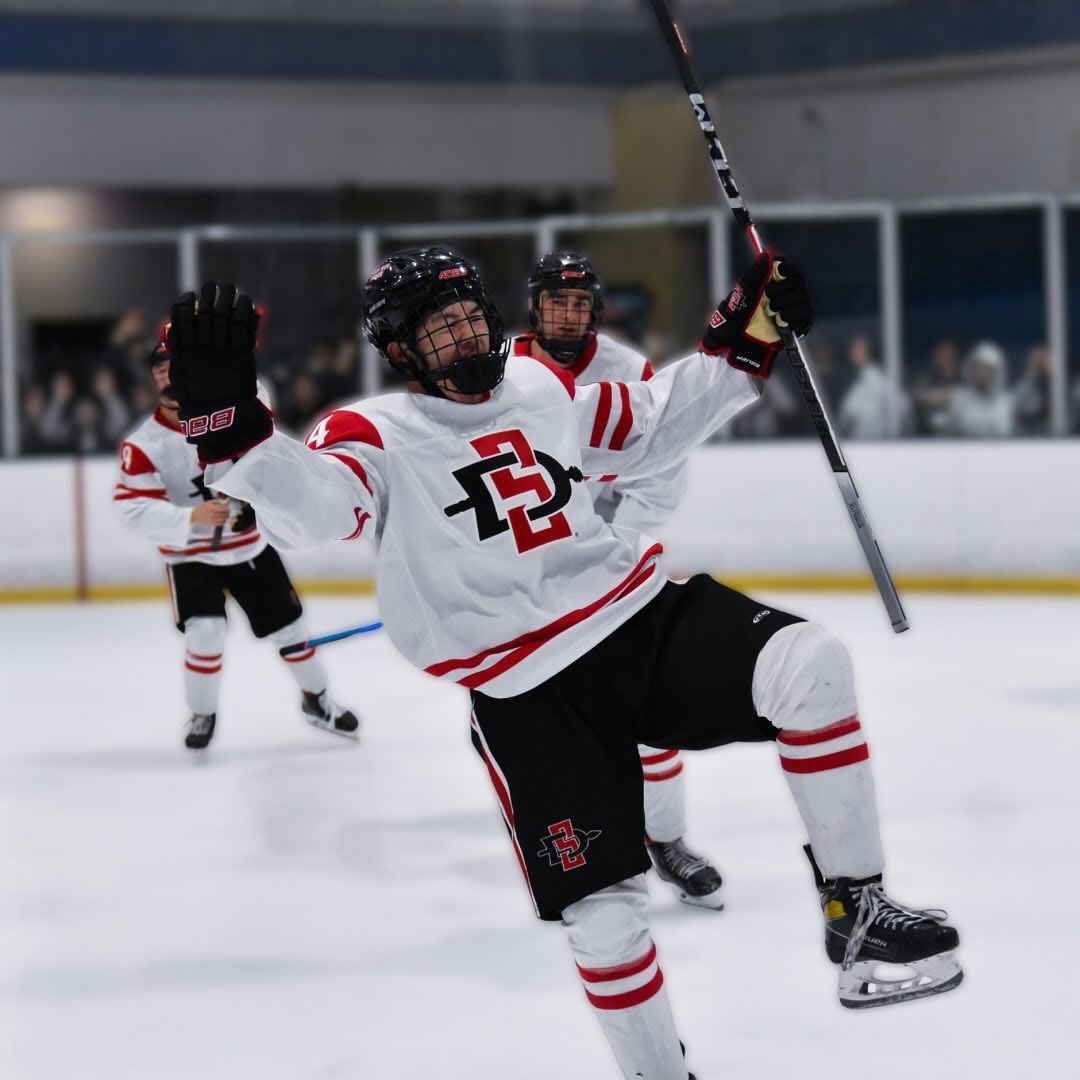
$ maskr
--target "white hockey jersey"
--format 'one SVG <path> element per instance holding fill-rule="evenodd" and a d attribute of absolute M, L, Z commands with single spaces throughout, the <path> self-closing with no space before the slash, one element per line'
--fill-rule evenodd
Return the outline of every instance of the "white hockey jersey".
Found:
<path fill-rule="evenodd" d="M 759 394 L 753 378 L 728 366 L 723 358 L 697 353 L 665 368 L 649 382 L 603 382 L 577 388 L 570 376 L 533 359 L 510 357 L 503 382 L 476 405 L 414 393 L 389 394 L 339 409 L 318 422 L 304 445 L 278 432 L 236 461 L 209 466 L 206 484 L 254 505 L 263 531 L 277 547 L 301 547 L 337 539 L 371 539 L 378 548 L 377 587 L 383 619 L 392 642 L 412 663 L 431 674 L 501 698 L 519 694 L 541 683 L 598 643 L 651 599 L 664 583 L 656 565 L 663 548 L 648 537 L 601 520 L 582 481 L 583 474 L 636 478 L 669 467 Z"/>
<path fill-rule="evenodd" d="M 230 525 L 239 512 L 239 505 L 226 523 L 216 550 L 213 542 L 214 528 L 208 525 L 191 525 L 191 511 L 213 496 L 205 484 L 196 449 L 170 421 L 167 415 L 158 409 L 135 429 L 120 446 L 120 474 L 112 499 L 125 522 L 156 543 L 167 564 L 195 561 L 217 565 L 231 565 L 255 558 L 268 544 L 256 525 L 236 531 Z"/>
<path fill-rule="evenodd" d="M 687 489 L 688 467 L 685 459 L 669 469 L 627 483 L 610 476 L 587 477 L 588 486 L 597 511 L 605 521 L 655 535 L 677 507 Z M 579 386 L 604 381 L 649 381 L 655 373 L 652 365 L 644 355 L 601 332 L 576 362 L 565 369 Z M 514 355 L 528 356 L 535 334 L 529 333 L 515 336 L 512 348 Z"/>

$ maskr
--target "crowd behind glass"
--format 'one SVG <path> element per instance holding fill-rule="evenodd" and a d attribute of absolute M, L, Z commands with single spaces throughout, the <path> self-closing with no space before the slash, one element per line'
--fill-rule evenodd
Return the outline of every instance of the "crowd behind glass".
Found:
<path fill-rule="evenodd" d="M 926 356 L 905 364 L 904 386 L 898 388 L 885 374 L 872 339 L 861 334 L 836 343 L 817 331 L 809 338 L 809 352 L 818 387 L 840 435 L 851 440 L 877 440 L 912 436 L 974 438 L 1047 435 L 1049 431 L 1052 357 L 1044 344 L 1033 341 L 1022 355 L 1009 356 L 994 340 L 964 341 L 945 332 Z M 20 451 L 26 455 L 112 452 L 127 431 L 154 408 L 145 359 L 155 339 L 144 313 L 131 310 L 117 318 L 104 347 L 81 355 L 49 353 L 36 356 L 21 393 Z M 359 342 L 354 333 L 326 333 L 313 337 L 303 355 L 285 356 L 271 352 L 264 357 L 262 378 L 272 396 L 279 424 L 289 432 L 302 433 L 332 405 L 362 396 Z M 742 415 L 726 438 L 785 438 L 812 434 L 809 417 L 791 378 L 782 363 L 757 406 Z M 620 323 L 614 311 L 606 329 L 648 350 L 655 341 Z M 1076 383 L 1069 406 L 1069 431 L 1080 432 L 1080 381 Z"/>

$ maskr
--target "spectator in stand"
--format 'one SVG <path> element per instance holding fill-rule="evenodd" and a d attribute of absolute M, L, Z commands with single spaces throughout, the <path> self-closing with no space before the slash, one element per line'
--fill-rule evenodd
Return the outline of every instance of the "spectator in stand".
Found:
<path fill-rule="evenodd" d="M 965 359 L 963 367 L 964 381 L 952 394 L 945 420 L 945 433 L 954 436 L 977 438 L 994 438 L 1011 436 L 1015 430 L 1013 398 L 1006 388 L 1006 358 L 1000 346 L 990 341 L 983 341 L 974 346 Z"/>
<path fill-rule="evenodd" d="M 78 455 L 95 454 L 117 446 L 117 440 L 107 438 L 104 433 L 102 411 L 97 401 L 91 396 L 81 396 L 75 402 L 71 411 L 71 419 L 73 431 L 73 449 Z"/>
<path fill-rule="evenodd" d="M 50 448 L 41 435 L 41 420 L 46 407 L 46 397 L 43 388 L 37 384 L 32 384 L 23 398 L 20 428 L 22 453 L 37 454 L 48 452 Z"/>
<path fill-rule="evenodd" d="M 328 403 L 339 403 L 356 400 L 360 393 L 359 358 L 359 344 L 355 335 L 347 335 L 338 342 L 330 367 L 322 380 L 325 399 Z"/>
<path fill-rule="evenodd" d="M 857 336 L 850 342 L 848 356 L 853 372 L 853 379 L 841 402 L 838 417 L 838 427 L 841 434 L 854 439 L 876 439 L 891 438 L 910 433 L 912 426 L 912 412 L 910 400 L 904 392 L 890 383 L 881 366 L 874 358 L 869 340 L 864 336 Z"/>
<path fill-rule="evenodd" d="M 91 387 L 101 414 L 101 432 L 109 450 L 118 445 L 131 425 L 132 421 L 131 409 L 119 392 L 115 375 L 109 367 L 103 366 L 94 371 L 91 381 Z M 143 347 L 144 357 L 147 350 Z"/>
<path fill-rule="evenodd" d="M 62 370 L 55 373 L 50 382 L 48 397 L 40 414 L 37 429 L 37 436 L 43 449 L 53 452 L 71 451 L 74 444 L 74 428 L 71 418 L 74 402 L 76 387 L 74 379 L 70 372 Z"/>
<path fill-rule="evenodd" d="M 925 435 L 941 434 L 945 429 L 948 410 L 953 393 L 961 384 L 959 347 L 953 339 L 946 338 L 939 341 L 931 351 L 929 368 L 917 376 L 914 382 L 913 393 L 916 410 L 917 433 Z"/>
<path fill-rule="evenodd" d="M 1052 361 L 1049 349 L 1042 345 L 1035 345 L 1028 351 L 1025 371 L 1013 391 L 1016 431 L 1020 435 L 1042 435 L 1050 432 L 1050 405 L 1052 390 L 1051 383 Z"/>
<path fill-rule="evenodd" d="M 275 408 L 275 415 L 282 427 L 288 431 L 301 432 L 306 431 L 323 408 L 326 400 L 321 392 L 320 385 L 312 375 L 306 372 L 302 372 L 294 377 L 281 401 Z"/>

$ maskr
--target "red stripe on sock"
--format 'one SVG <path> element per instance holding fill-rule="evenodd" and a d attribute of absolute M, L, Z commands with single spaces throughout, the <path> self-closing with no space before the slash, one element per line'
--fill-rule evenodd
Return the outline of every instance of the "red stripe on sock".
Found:
<path fill-rule="evenodd" d="M 187 669 L 200 674 L 212 674 L 221 670 L 222 664 L 207 668 L 197 666 L 185 661 L 185 666 Z"/>
<path fill-rule="evenodd" d="M 576 965 L 583 980 L 593 983 L 613 981 L 631 976 L 647 969 L 656 960 L 656 952 L 655 945 L 650 945 L 649 950 L 641 957 L 636 960 L 606 968 L 594 969 L 583 968 L 580 964 Z"/>
<path fill-rule="evenodd" d="M 792 746 L 811 745 L 828 741 L 859 730 L 861 726 L 857 715 L 853 715 L 823 728 L 807 732 L 782 730 L 777 738 L 779 742 Z"/>
<path fill-rule="evenodd" d="M 187 649 L 186 651 L 188 657 L 195 660 L 207 662 L 221 659 L 223 654 L 214 654 L 206 655 L 196 654 Z"/>
<path fill-rule="evenodd" d="M 780 760 L 784 770 L 791 773 L 804 774 L 830 770 L 868 760 L 869 752 L 866 742 L 855 747 L 835 753 L 812 758 L 800 759 L 787 758 L 781 755 Z"/>
<path fill-rule="evenodd" d="M 659 967 L 653 979 L 641 988 L 621 994 L 608 996 L 594 995 L 586 989 L 586 995 L 591 1004 L 597 1009 L 610 1010 L 619 1010 L 629 1008 L 644 1003 L 657 993 L 663 985 L 663 974 Z"/>
<path fill-rule="evenodd" d="M 648 782 L 656 782 L 670 779 L 680 774 L 683 770 L 683 763 L 680 761 L 676 766 L 668 770 L 657 773 L 643 773 L 643 779 Z"/>
<path fill-rule="evenodd" d="M 678 755 L 679 749 L 672 749 L 654 755 L 642 756 L 641 761 L 642 765 L 658 764 L 670 760 Z"/>

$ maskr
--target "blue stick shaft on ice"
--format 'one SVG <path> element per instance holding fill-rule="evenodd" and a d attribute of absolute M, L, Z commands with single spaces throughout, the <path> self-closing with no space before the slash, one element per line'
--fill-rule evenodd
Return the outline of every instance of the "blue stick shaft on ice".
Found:
<path fill-rule="evenodd" d="M 379 630 L 384 625 L 380 620 L 372 623 L 351 628 L 341 631 L 313 638 L 301 643 L 283 648 L 280 652 L 282 656 L 300 652 L 310 648 L 363 633 Z"/>

